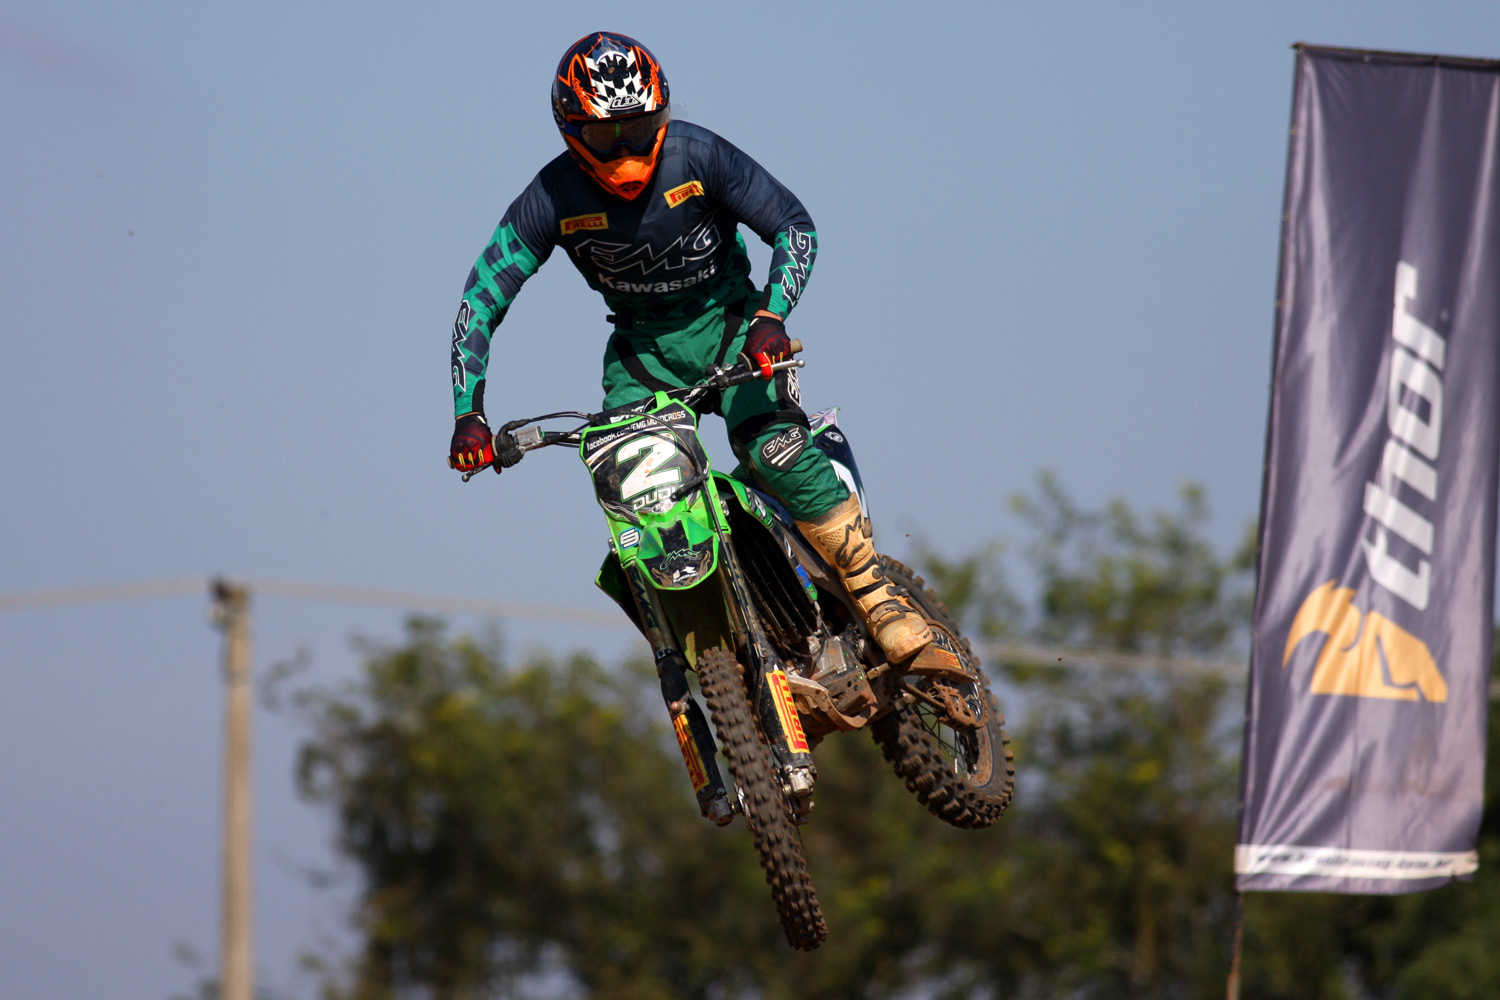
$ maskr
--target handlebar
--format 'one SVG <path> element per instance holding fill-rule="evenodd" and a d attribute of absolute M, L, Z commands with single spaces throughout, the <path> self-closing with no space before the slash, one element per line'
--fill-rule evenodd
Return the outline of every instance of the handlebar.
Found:
<path fill-rule="evenodd" d="M 588 427 L 599 426 L 608 411 L 590 414 L 577 411 L 563 411 L 507 422 L 495 433 L 496 438 L 503 434 L 512 436 L 522 453 L 555 445 L 578 446 L 582 433 Z M 731 365 L 713 365 L 703 380 L 692 386 L 667 390 L 664 394 L 692 408 L 711 392 L 739 385 L 764 377 L 760 368 L 741 363 Z M 584 420 L 584 425 L 571 431 L 546 431 L 534 425 L 545 420 L 570 417 Z M 804 361 L 791 359 L 768 366 L 771 373 L 806 366 Z M 462 480 L 466 482 L 487 468 L 497 467 L 493 461 L 463 473 Z M 799 338 L 790 341 L 790 354 L 795 355 L 804 349 Z M 448 460 L 450 468 L 457 468 L 451 456 Z"/>

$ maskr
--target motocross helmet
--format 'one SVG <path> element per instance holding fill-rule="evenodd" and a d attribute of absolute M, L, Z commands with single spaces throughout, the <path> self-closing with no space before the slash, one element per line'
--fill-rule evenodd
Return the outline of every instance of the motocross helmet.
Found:
<path fill-rule="evenodd" d="M 656 168 L 668 121 L 669 93 L 667 81 L 655 56 L 633 38 L 612 32 L 597 32 L 580 39 L 569 48 L 560 62 L 552 87 L 553 116 L 573 157 L 582 169 L 606 190 L 625 200 L 634 200 L 647 186 Z"/>

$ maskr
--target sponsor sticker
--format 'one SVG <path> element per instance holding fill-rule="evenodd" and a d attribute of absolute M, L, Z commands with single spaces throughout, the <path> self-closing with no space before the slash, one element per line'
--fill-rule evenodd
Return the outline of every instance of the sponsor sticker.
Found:
<path fill-rule="evenodd" d="M 700 181 L 694 180 L 670 189 L 664 192 L 663 196 L 671 209 L 677 207 L 691 197 L 704 195 L 705 191 Z"/>
<path fill-rule="evenodd" d="M 560 223 L 562 235 L 568 235 L 578 231 L 601 230 L 608 228 L 607 213 L 594 213 L 562 219 Z"/>
<path fill-rule="evenodd" d="M 708 784 L 708 776 L 695 742 L 692 737 L 687 714 L 674 715 L 673 726 L 694 791 L 700 793 Z"/>
<path fill-rule="evenodd" d="M 793 702 L 785 672 L 780 669 L 768 671 L 767 677 L 783 732 L 787 738 L 788 748 L 795 753 L 808 753 L 809 749 L 806 738 Z"/>
<path fill-rule="evenodd" d="M 792 465 L 805 447 L 808 437 L 806 429 L 797 424 L 779 433 L 761 447 L 761 456 L 765 463 L 779 470 L 784 470 Z"/>
<path fill-rule="evenodd" d="M 640 542 L 641 535 L 639 530 L 635 528 L 628 528 L 620 533 L 618 540 L 619 547 L 623 549 L 637 547 Z"/>
<path fill-rule="evenodd" d="M 804 588 L 812 599 L 817 600 L 817 591 L 805 569 L 799 564 L 794 566 L 795 571 Z"/>

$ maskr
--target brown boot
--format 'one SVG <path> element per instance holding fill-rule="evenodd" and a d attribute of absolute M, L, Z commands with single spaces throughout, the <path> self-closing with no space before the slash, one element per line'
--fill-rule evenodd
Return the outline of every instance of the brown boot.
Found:
<path fill-rule="evenodd" d="M 918 653 L 932 641 L 932 635 L 926 622 L 911 604 L 905 590 L 887 580 L 871 540 L 871 525 L 862 515 L 857 497 L 851 494 L 848 499 L 814 522 L 795 522 L 799 530 L 813 547 L 839 574 L 879 645 L 892 663 L 904 662 Z"/>

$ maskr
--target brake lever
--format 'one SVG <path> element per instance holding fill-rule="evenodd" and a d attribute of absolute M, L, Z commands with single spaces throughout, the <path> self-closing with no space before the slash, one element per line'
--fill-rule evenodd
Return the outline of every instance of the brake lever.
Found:
<path fill-rule="evenodd" d="M 492 459 L 492 461 L 469 471 L 464 472 L 461 477 L 463 482 L 467 482 L 475 476 L 489 468 L 493 467 L 494 463 Z M 450 467 L 457 467 L 452 465 L 450 457 Z"/>

